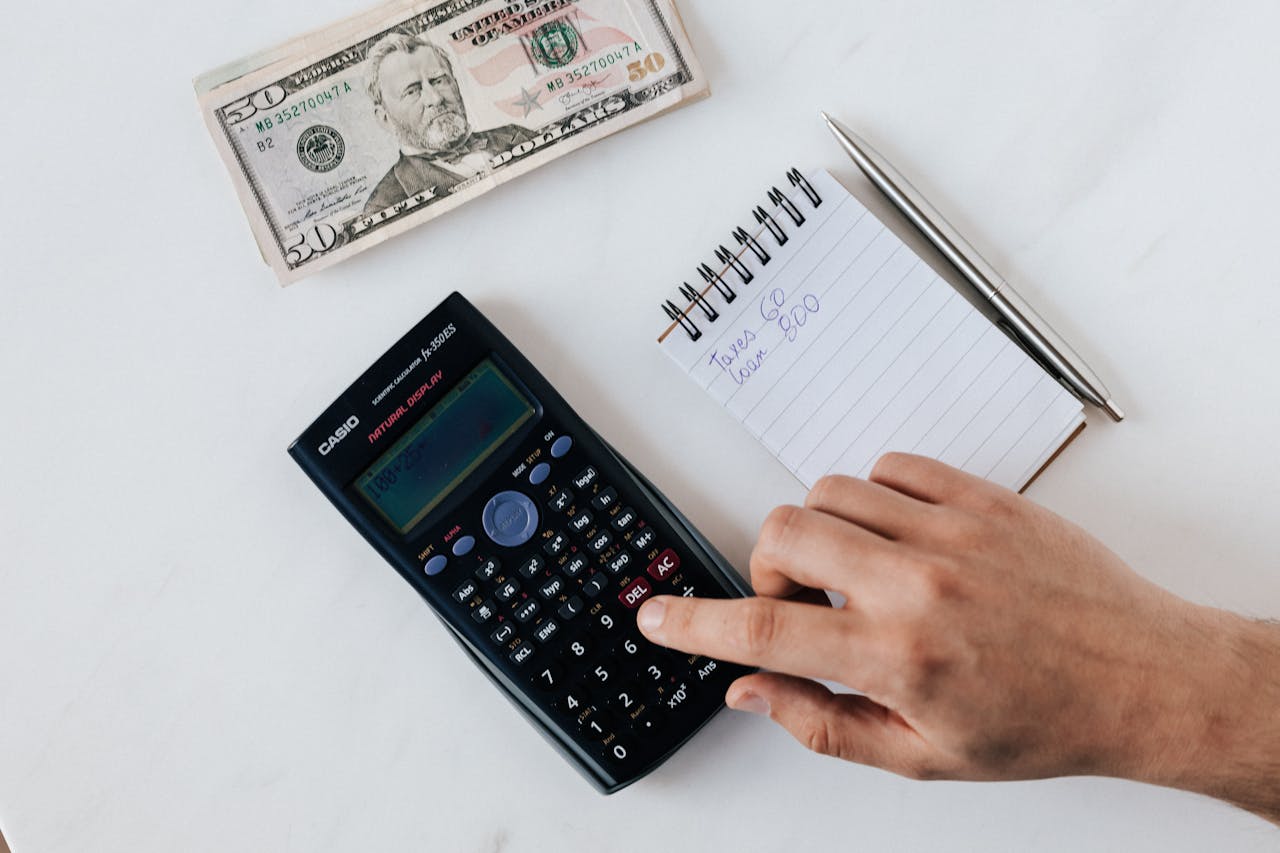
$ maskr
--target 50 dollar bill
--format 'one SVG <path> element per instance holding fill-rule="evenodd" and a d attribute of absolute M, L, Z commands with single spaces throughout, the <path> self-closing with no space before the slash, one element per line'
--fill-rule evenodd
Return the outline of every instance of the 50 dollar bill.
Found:
<path fill-rule="evenodd" d="M 438 0 L 414 3 L 397 0 L 202 76 L 194 82 L 202 113 L 234 183 L 263 256 L 284 284 L 329 266 L 452 209 L 544 163 L 708 93 L 708 87 L 671 0 Z"/>

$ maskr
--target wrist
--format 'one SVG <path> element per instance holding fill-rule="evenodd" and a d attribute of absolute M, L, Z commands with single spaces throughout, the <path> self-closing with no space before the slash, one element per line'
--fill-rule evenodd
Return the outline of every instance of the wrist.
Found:
<path fill-rule="evenodd" d="M 1219 610 L 1192 606 L 1174 651 L 1173 668 L 1160 667 L 1166 674 L 1151 685 L 1158 693 L 1149 698 L 1154 713 L 1132 778 L 1142 781 L 1187 790 L 1225 800 L 1280 823 L 1280 625 L 1254 621 Z"/>

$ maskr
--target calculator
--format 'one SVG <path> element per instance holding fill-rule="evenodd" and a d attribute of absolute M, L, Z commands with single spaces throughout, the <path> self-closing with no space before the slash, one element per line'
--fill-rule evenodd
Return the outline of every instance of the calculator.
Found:
<path fill-rule="evenodd" d="M 721 598 L 749 596 L 751 589 L 662 493 L 591 428 L 522 354 L 466 299 L 455 292 L 390 349 L 296 440 L 288 452 L 340 512 L 426 601 L 468 655 L 547 740 L 602 793 L 614 793 L 655 769 L 722 708 L 727 686 L 750 668 L 658 647 L 645 639 L 635 624 L 635 612 L 648 597 L 659 594 Z"/>

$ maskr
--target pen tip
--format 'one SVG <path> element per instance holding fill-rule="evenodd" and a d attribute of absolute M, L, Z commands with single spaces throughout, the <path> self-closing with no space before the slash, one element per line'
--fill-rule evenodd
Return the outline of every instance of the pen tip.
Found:
<path fill-rule="evenodd" d="M 824 111 L 820 111 L 820 116 L 823 120 L 825 122 L 829 124 L 833 121 L 828 114 Z"/>
<path fill-rule="evenodd" d="M 1118 423 L 1122 422 L 1125 418 L 1123 411 L 1119 409 L 1113 401 L 1107 400 L 1102 409 L 1111 417 L 1114 422 Z"/>

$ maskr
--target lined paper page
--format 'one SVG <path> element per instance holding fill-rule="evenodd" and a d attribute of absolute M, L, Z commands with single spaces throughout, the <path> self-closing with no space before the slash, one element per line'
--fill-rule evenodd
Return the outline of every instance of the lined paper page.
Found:
<path fill-rule="evenodd" d="M 778 220 L 790 238 L 781 247 L 767 231 L 758 239 L 771 258 L 763 264 L 747 249 L 739 256 L 755 279 L 745 286 L 730 268 L 721 277 L 737 293 L 731 303 L 714 287 L 705 296 L 719 318 L 710 323 L 697 306 L 688 313 L 704 334 L 696 342 L 677 326 L 661 345 L 691 378 L 736 417 L 808 487 L 830 472 L 865 477 L 884 452 L 902 451 L 928 455 L 1016 490 L 1024 486 L 1084 422 L 1083 406 L 824 171 L 808 178 L 823 202 L 815 209 L 800 189 L 788 195 L 807 219 L 799 228 L 779 210 Z"/>

